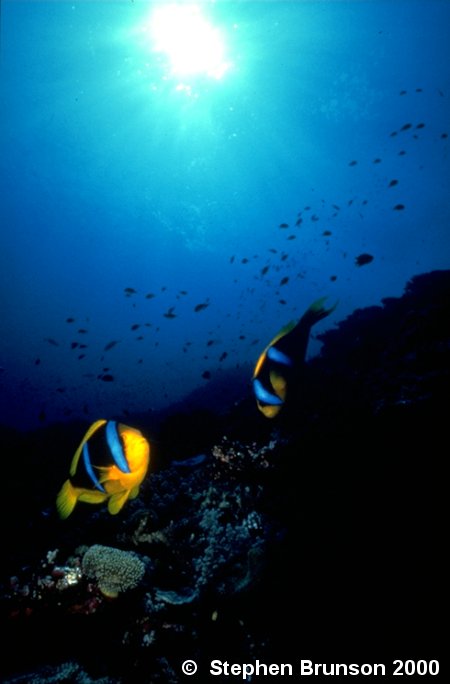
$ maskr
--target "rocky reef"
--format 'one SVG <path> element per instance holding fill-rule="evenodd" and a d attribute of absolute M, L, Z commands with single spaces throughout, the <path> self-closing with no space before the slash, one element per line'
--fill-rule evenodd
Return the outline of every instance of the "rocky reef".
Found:
<path fill-rule="evenodd" d="M 66 475 L 67 455 L 74 452 L 85 425 L 59 425 L 25 434 L 2 428 L 2 452 L 6 455 L 1 586 L 2 620 L 7 629 L 1 677 L 8 684 L 63 682 L 109 684 L 144 682 L 175 684 L 186 680 L 180 665 L 189 658 L 200 668 L 191 681 L 208 681 L 209 661 L 290 663 L 319 654 L 322 662 L 402 658 L 439 659 L 443 585 L 440 575 L 443 534 L 440 485 L 443 480 L 450 367 L 450 270 L 416 276 L 407 285 L 403 297 L 384 299 L 381 305 L 359 310 L 321 336 L 322 353 L 306 365 L 301 381 L 277 421 L 269 421 L 259 414 L 250 396 L 219 414 L 202 408 L 139 420 L 137 426 L 150 438 L 155 457 L 140 495 L 113 518 L 100 507 L 80 505 L 68 521 L 59 521 L 54 510 L 54 496 Z M 229 681 L 226 675 L 210 677 L 214 681 Z"/>

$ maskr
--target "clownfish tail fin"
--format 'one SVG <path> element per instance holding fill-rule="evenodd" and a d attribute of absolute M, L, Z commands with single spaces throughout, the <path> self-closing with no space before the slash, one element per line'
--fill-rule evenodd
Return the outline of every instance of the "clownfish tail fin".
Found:
<path fill-rule="evenodd" d="M 72 513 L 77 502 L 77 496 L 74 488 L 70 481 L 71 480 L 66 480 L 58 494 L 56 500 L 56 506 L 59 517 L 64 520 Z"/>
<path fill-rule="evenodd" d="M 338 300 L 331 308 L 325 308 L 324 304 L 327 297 L 323 297 L 313 302 L 304 314 L 302 318 L 302 322 L 306 323 L 310 328 L 319 321 L 331 314 L 336 308 L 338 304 Z"/>

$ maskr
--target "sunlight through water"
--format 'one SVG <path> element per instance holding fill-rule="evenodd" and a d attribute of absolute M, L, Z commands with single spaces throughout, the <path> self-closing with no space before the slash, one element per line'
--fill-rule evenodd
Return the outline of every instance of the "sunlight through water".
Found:
<path fill-rule="evenodd" d="M 187 76 L 204 75 L 218 80 L 221 79 L 230 66 L 225 57 L 225 48 L 221 33 L 203 15 L 198 5 L 165 4 L 156 6 L 150 17 L 149 28 L 153 50 L 166 56 L 168 63 L 169 74 L 184 78 Z"/>

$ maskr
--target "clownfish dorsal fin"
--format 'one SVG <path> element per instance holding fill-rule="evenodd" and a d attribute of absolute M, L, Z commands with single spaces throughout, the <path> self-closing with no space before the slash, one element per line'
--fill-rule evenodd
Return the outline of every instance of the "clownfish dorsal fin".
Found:
<path fill-rule="evenodd" d="M 102 419 L 93 423 L 89 428 L 85 434 L 80 444 L 73 457 L 70 469 L 70 476 L 74 478 L 77 468 L 78 464 L 83 448 L 85 444 L 96 431 L 101 427 L 107 423 L 107 420 Z"/>

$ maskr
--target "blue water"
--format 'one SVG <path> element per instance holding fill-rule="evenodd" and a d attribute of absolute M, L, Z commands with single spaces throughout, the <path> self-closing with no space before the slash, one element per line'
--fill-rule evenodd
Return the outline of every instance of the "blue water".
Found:
<path fill-rule="evenodd" d="M 154 50 L 146 28 L 156 2 L 51 2 L 3 0 L 1 7 L 1 208 L 2 246 L 0 252 L 1 327 L 0 350 L 0 423 L 22 428 L 73 418 L 91 420 L 163 407 L 210 383 L 219 399 L 228 380 L 226 371 L 242 371 L 244 393 L 251 390 L 246 383 L 259 352 L 281 327 L 323 294 L 340 303 L 332 316 L 317 326 L 319 333 L 357 308 L 378 303 L 385 296 L 400 296 L 407 280 L 417 273 L 449 267 L 450 3 L 436 0 L 200 3 L 202 11 L 223 37 L 228 68 L 222 78 L 171 74 L 167 56 Z M 375 258 L 359 268 L 354 259 L 364 252 Z M 320 344 L 312 339 L 308 353 L 317 353 Z"/>

